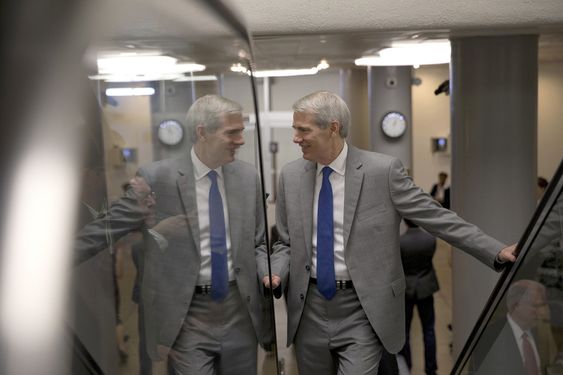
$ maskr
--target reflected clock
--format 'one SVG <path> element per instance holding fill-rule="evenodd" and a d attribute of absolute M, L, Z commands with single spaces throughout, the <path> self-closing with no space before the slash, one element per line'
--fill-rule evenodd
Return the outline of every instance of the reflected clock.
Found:
<path fill-rule="evenodd" d="M 173 146 L 177 145 L 182 141 L 184 133 L 183 127 L 179 121 L 175 120 L 164 120 L 158 125 L 157 134 L 158 138 L 164 145 L 169 146 Z"/>

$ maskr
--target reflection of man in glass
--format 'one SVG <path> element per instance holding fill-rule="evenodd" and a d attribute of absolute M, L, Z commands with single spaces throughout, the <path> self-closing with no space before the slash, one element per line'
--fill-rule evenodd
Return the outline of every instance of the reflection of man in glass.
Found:
<path fill-rule="evenodd" d="M 535 281 L 524 279 L 515 282 L 509 287 L 506 298 L 506 303 L 508 312 L 506 316 L 487 327 L 479 346 L 476 350 L 476 361 L 475 365 L 478 374 L 546 374 L 546 368 L 553 360 L 551 352 L 554 344 L 549 325 L 549 310 L 547 306 L 545 286 Z"/>
<path fill-rule="evenodd" d="M 159 161 L 141 168 L 131 183 L 131 190 L 112 207 L 105 217 L 87 226 L 81 231 L 78 241 L 79 256 L 86 257 L 104 247 L 108 240 L 113 241 L 134 230 L 143 230 L 145 242 L 144 266 L 141 287 L 147 350 L 154 363 L 158 364 L 167 359 L 170 372 L 181 374 L 256 374 L 257 337 L 261 335 L 263 303 L 258 282 L 258 269 L 265 266 L 256 262 L 256 248 L 262 244 L 264 227 L 261 195 L 255 168 L 235 159 L 235 152 L 244 142 L 242 134 L 244 129 L 242 110 L 239 104 L 216 95 L 208 95 L 197 100 L 187 113 L 186 122 L 193 135 L 194 147 L 184 157 Z"/>

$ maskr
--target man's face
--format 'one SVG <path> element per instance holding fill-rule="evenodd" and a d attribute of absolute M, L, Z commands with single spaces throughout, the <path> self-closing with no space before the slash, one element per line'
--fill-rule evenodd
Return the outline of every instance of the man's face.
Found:
<path fill-rule="evenodd" d="M 446 183 L 447 177 L 446 175 L 442 174 L 440 174 L 439 177 L 439 181 L 440 185 L 444 185 Z"/>
<path fill-rule="evenodd" d="M 213 169 L 217 167 L 234 161 L 236 150 L 244 144 L 244 140 L 243 136 L 244 126 L 242 114 L 230 114 L 224 116 L 222 125 L 213 133 L 206 132 L 203 145 L 205 149 L 205 153 L 210 164 L 209 167 Z"/>
<path fill-rule="evenodd" d="M 546 319 L 549 320 L 549 313 L 547 309 L 547 305 L 543 294 L 540 290 L 532 289 L 518 302 L 511 314 L 524 331 L 530 329 L 537 325 L 538 321 Z"/>
<path fill-rule="evenodd" d="M 322 129 L 316 124 L 313 115 L 307 113 L 295 112 L 293 116 L 293 125 L 294 133 L 293 142 L 300 146 L 303 154 L 304 159 L 323 164 L 328 164 L 333 160 L 330 160 L 331 156 L 331 128 Z"/>

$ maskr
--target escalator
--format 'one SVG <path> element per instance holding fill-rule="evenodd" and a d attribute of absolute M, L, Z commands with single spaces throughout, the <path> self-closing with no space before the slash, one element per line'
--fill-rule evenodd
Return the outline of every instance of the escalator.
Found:
<path fill-rule="evenodd" d="M 563 161 L 562 161 L 540 202 L 532 219 L 519 242 L 519 253 L 517 261 L 504 271 L 459 356 L 450 374 L 493 375 L 501 374 L 516 375 L 529 375 L 533 374 L 552 375 L 563 374 L 563 177 Z"/>

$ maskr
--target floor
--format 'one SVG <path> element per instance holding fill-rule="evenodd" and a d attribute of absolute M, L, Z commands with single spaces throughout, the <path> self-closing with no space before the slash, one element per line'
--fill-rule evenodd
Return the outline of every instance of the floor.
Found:
<path fill-rule="evenodd" d="M 434 263 L 440 284 L 440 290 L 434 295 L 435 301 L 437 347 L 438 374 L 449 374 L 454 362 L 450 350 L 450 346 L 452 334 L 448 327 L 451 322 L 451 261 L 450 246 L 439 239 Z M 137 305 L 131 301 L 131 295 L 135 270 L 129 249 L 124 249 L 123 254 L 123 276 L 119 280 L 121 299 L 121 316 L 128 339 L 124 344 L 129 357 L 119 367 L 121 375 L 139 375 L 137 324 Z M 282 300 L 276 300 L 276 323 L 278 335 L 278 350 L 281 375 L 298 375 L 292 347 L 286 348 L 286 324 L 285 307 Z M 410 375 L 424 375 L 423 349 L 421 329 L 416 312 L 411 329 L 411 338 L 413 365 Z M 275 357 L 272 353 L 259 352 L 259 374 L 265 375 L 276 374 L 275 367 Z"/>

